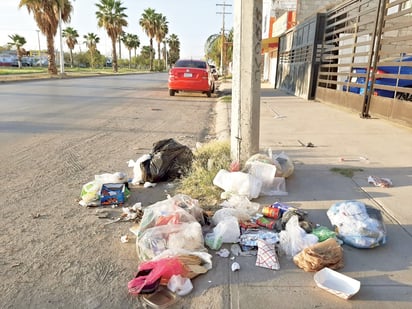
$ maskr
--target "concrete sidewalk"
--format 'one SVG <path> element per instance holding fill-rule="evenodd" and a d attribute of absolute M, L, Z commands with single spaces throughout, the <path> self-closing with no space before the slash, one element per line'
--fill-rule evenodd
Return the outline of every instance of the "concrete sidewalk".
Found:
<path fill-rule="evenodd" d="M 280 201 L 307 211 L 312 222 L 331 227 L 326 211 L 336 202 L 347 200 L 358 200 L 382 210 L 387 230 L 387 244 L 373 249 L 356 249 L 344 244 L 344 268 L 338 271 L 361 281 L 361 289 L 352 299 L 345 301 L 317 287 L 313 279 L 314 273 L 307 273 L 300 269 L 290 260 L 285 257 L 280 258 L 281 270 L 273 271 L 255 266 L 256 257 L 235 257 L 241 267 L 240 271 L 232 272 L 230 266 L 233 260 L 215 257 L 213 267 L 206 275 L 197 277 L 194 282 L 195 292 L 192 305 L 196 305 L 196 295 L 202 295 L 204 291 L 214 288 L 223 288 L 222 308 L 409 308 L 412 304 L 412 212 L 410 208 L 412 197 L 412 130 L 380 119 L 362 119 L 356 114 L 322 103 L 302 99 L 271 88 L 268 84 L 262 84 L 261 96 L 260 139 L 261 152 L 266 152 L 269 147 L 276 153 L 285 152 L 295 163 L 295 172 L 286 181 L 287 196 L 277 197 L 261 197 L 255 201 L 263 205 Z M 218 102 L 216 108 L 217 117 L 216 130 L 219 139 L 229 139 L 230 103 Z M 370 175 L 392 179 L 393 188 L 380 188 L 368 183 L 367 179 Z M 352 179 L 331 171 L 333 167 L 359 169 Z M 220 91 L 230 89 L 230 83 L 220 85 Z M 304 147 L 311 142 L 315 147 Z"/>

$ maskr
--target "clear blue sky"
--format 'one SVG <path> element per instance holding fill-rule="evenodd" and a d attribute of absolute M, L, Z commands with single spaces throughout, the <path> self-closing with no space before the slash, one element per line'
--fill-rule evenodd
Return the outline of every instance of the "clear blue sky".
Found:
<path fill-rule="evenodd" d="M 215 4 L 223 4 L 224 0 L 122 0 L 123 6 L 127 8 L 125 12 L 128 20 L 128 27 L 124 29 L 126 33 L 138 34 L 142 46 L 149 45 L 149 39 L 138 24 L 144 10 L 150 7 L 167 17 L 169 24 L 169 34 L 177 34 L 181 43 L 181 57 L 189 57 L 198 58 L 204 56 L 204 43 L 209 36 L 221 32 L 223 14 L 216 14 L 223 11 L 222 7 Z M 0 46 L 6 45 L 10 40 L 8 35 L 17 34 L 25 37 L 27 42 L 25 46 L 26 50 L 38 49 L 37 26 L 32 15 L 29 15 L 26 8 L 18 9 L 19 0 L 0 0 Z M 72 2 L 74 9 L 70 23 L 61 25 L 63 29 L 69 26 L 77 30 L 80 36 L 78 42 L 84 43 L 83 35 L 92 32 L 98 34 L 100 41 L 98 48 L 103 55 L 111 56 L 111 43 L 104 29 L 98 28 L 95 13 L 97 9 L 95 5 L 99 0 L 77 0 Z M 226 12 L 232 13 L 225 15 L 225 29 L 229 29 L 233 26 L 233 7 L 226 7 Z M 46 39 L 40 32 L 40 46 L 43 51 L 46 47 Z M 55 47 L 60 48 L 58 33 L 55 40 Z M 127 58 L 128 54 L 126 49 L 122 49 L 122 58 Z M 87 47 L 80 43 L 80 48 L 83 52 Z M 233 0 L 226 0 L 226 4 L 233 5 Z M 63 43 L 63 50 L 68 51 L 67 45 Z M 79 51 L 79 45 L 77 45 L 75 51 Z"/>

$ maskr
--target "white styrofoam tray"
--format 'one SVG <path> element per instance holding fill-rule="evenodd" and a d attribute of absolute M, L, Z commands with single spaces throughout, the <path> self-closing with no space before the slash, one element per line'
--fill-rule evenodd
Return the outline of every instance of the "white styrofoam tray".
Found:
<path fill-rule="evenodd" d="M 357 280 L 335 271 L 326 267 L 321 270 L 315 273 L 314 279 L 318 287 L 323 289 L 344 299 L 348 299 L 354 295 L 359 291 L 360 287 L 360 281 Z"/>

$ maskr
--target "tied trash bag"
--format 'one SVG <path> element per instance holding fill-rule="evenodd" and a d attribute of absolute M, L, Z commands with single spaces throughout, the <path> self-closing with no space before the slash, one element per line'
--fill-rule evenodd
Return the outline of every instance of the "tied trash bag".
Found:
<path fill-rule="evenodd" d="M 310 272 L 318 271 L 325 267 L 327 267 L 336 270 L 344 267 L 343 258 L 343 251 L 337 240 L 333 238 L 329 238 L 329 239 L 306 248 L 296 255 L 293 258 L 294 263 L 305 271 Z"/>
<path fill-rule="evenodd" d="M 141 177 L 142 181 L 154 183 L 178 178 L 185 174 L 191 166 L 193 158 L 193 153 L 188 147 L 181 144 L 170 138 L 170 139 L 161 140 L 154 144 L 152 151 L 150 154 L 150 158 L 140 163 L 142 173 Z"/>
<path fill-rule="evenodd" d="M 367 206 L 361 202 L 357 201 L 344 201 L 333 204 L 327 212 L 327 215 L 331 223 L 335 228 L 338 238 L 342 239 L 344 243 L 357 248 L 373 248 L 386 243 L 386 228 L 384 224 L 381 212 L 377 209 Z"/>

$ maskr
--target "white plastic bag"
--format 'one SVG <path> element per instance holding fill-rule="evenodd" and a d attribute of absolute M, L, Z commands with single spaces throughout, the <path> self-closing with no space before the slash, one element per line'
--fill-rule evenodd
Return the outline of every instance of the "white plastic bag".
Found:
<path fill-rule="evenodd" d="M 167 285 L 168 289 L 174 293 L 175 293 L 180 296 L 184 296 L 188 294 L 193 290 L 193 286 L 190 279 L 189 278 L 185 278 L 180 275 L 172 275 Z"/>
<path fill-rule="evenodd" d="M 134 185 L 144 183 L 142 175 L 142 171 L 140 165 L 140 163 L 150 159 L 152 157 L 148 154 L 144 154 L 146 155 L 143 155 L 135 161 L 131 160 L 128 161 L 128 167 L 133 167 L 133 170 L 134 176 L 131 183 Z"/>
<path fill-rule="evenodd" d="M 216 211 L 212 218 L 212 223 L 217 226 L 220 222 L 225 220 L 229 218 L 235 217 L 238 220 L 243 221 L 247 221 L 251 219 L 250 215 L 245 211 L 240 209 L 232 208 L 223 208 Z"/>
<path fill-rule="evenodd" d="M 127 182 L 127 174 L 123 172 L 118 172 L 114 173 L 106 173 L 98 175 L 95 175 L 95 181 L 99 182 L 100 184 L 117 183 L 123 183 Z"/>
<path fill-rule="evenodd" d="M 308 234 L 300 227 L 297 215 L 293 215 L 286 224 L 286 229 L 279 233 L 280 241 L 280 246 L 283 251 L 288 257 L 292 258 L 301 251 L 306 248 L 317 243 L 318 243 L 318 237 L 312 234 Z"/>
<path fill-rule="evenodd" d="M 236 217 L 230 216 L 219 222 L 213 230 L 214 235 L 219 239 L 220 238 L 221 238 L 223 243 L 235 243 L 239 242 L 240 233 L 240 229 L 239 225 L 238 220 Z"/>
<path fill-rule="evenodd" d="M 247 214 L 252 216 L 253 215 L 258 211 L 260 207 L 260 203 L 251 202 L 246 196 L 232 195 L 229 199 L 221 203 L 220 206 L 227 208 L 232 208 L 246 212 Z"/>
<path fill-rule="evenodd" d="M 217 173 L 213 181 L 213 184 L 221 188 L 227 192 L 231 192 L 241 196 L 245 196 L 251 199 L 259 197 L 260 192 L 262 187 L 262 181 L 254 176 L 250 174 L 242 172 L 230 172 L 226 170 L 222 169 Z"/>

